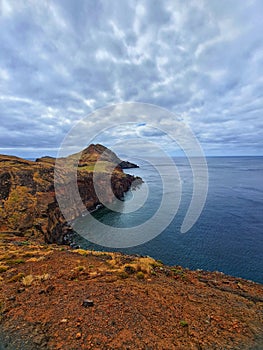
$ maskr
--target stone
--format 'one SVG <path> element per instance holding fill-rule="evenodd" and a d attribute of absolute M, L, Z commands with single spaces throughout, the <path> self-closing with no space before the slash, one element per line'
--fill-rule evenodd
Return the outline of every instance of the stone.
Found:
<path fill-rule="evenodd" d="M 93 300 L 89 299 L 86 299 L 84 300 L 82 305 L 85 307 L 90 307 L 94 306 L 94 304 Z"/>

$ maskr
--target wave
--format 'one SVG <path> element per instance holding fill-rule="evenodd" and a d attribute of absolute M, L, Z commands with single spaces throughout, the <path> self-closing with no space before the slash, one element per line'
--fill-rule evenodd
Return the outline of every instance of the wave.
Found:
<path fill-rule="evenodd" d="M 242 186 L 238 188 L 243 189 L 250 191 L 256 192 L 259 193 L 263 193 L 263 189 L 261 189 L 254 187 L 244 186 Z"/>
<path fill-rule="evenodd" d="M 240 199 L 247 202 L 247 201 L 256 205 L 260 205 L 263 206 L 263 200 L 261 201 L 260 201 L 246 197 L 238 196 L 235 198 Z"/>

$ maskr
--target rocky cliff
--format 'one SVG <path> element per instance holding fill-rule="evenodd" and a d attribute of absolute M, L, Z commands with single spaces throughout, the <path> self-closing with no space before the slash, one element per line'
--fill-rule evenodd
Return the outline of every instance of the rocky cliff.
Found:
<path fill-rule="evenodd" d="M 64 238 L 71 229 L 65 220 L 60 210 L 55 196 L 54 181 L 55 158 L 49 157 L 38 158 L 35 162 L 12 156 L 8 156 L 0 155 L 0 233 L 9 233 L 42 239 L 44 237 L 45 241 L 49 243 L 65 243 Z M 119 199 L 130 188 L 135 178 L 123 172 L 121 167 L 132 167 L 137 165 L 127 162 L 123 162 L 112 152 L 102 145 L 91 145 L 80 154 L 75 154 L 61 160 L 61 165 L 67 163 L 77 167 L 77 182 L 80 195 L 83 203 L 88 210 L 92 210 L 99 204 L 99 200 L 95 192 L 93 185 L 93 169 L 96 162 L 101 157 L 101 169 L 99 169 L 100 185 L 106 202 L 112 202 L 114 195 Z M 81 214 L 80 210 L 75 203 L 69 203 L 70 216 L 72 220 Z M 114 166 L 118 164 L 112 174 L 111 179 L 112 192 L 107 189 L 107 169 Z M 61 175 L 61 183 L 65 174 L 65 167 L 61 166 L 59 170 Z"/>
<path fill-rule="evenodd" d="M 128 349 L 221 350 L 225 349 L 262 350 L 263 336 L 262 321 L 263 285 L 228 276 L 218 272 L 194 271 L 178 266 L 169 267 L 151 258 L 110 252 L 96 252 L 43 243 L 43 236 L 48 243 L 63 243 L 65 235 L 70 229 L 62 215 L 55 196 L 54 174 L 57 169 L 55 158 L 43 157 L 34 162 L 15 157 L 0 156 L 0 349 L 12 350 L 59 349 Z M 83 202 L 89 210 L 97 206 L 98 200 L 93 185 L 93 169 L 98 158 L 103 154 L 103 159 L 99 169 L 99 181 L 105 200 L 113 201 L 113 193 L 119 198 L 129 189 L 135 179 L 121 170 L 122 164 L 116 167 L 111 176 L 112 193 L 106 185 L 108 169 L 116 165 L 116 157 L 99 145 L 92 145 L 81 153 L 62 159 L 61 163 L 76 167 L 79 192 Z M 69 214 L 73 218 L 81 213 L 77 204 L 69 203 Z M 65 178 L 65 168 L 57 163 L 62 185 Z"/>

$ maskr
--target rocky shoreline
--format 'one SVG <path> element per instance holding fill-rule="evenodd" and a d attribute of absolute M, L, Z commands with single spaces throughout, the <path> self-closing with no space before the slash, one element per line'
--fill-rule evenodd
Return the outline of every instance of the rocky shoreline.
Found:
<path fill-rule="evenodd" d="M 65 237 L 69 236 L 72 229 L 66 221 L 60 210 L 56 197 L 54 185 L 54 172 L 56 159 L 49 157 L 38 158 L 35 162 L 16 157 L 0 155 L 0 233 L 12 233 L 15 235 L 36 238 L 45 242 L 63 244 L 67 243 Z M 100 177 L 100 184 L 105 202 L 109 202 L 113 201 L 115 196 L 119 199 L 123 198 L 124 193 L 128 191 L 136 178 L 123 172 L 121 164 L 126 168 L 137 167 L 137 165 L 127 162 L 123 162 L 111 151 L 101 145 L 90 145 L 87 149 L 83 150 L 81 155 L 78 154 L 72 155 L 62 160 L 61 165 L 67 162 L 76 167 L 77 175 L 77 182 L 80 195 L 82 201 L 87 210 L 91 211 L 95 209 L 100 203 L 93 185 L 93 167 L 97 160 L 102 157 L 102 164 L 106 168 L 101 170 Z M 80 209 L 75 202 L 69 202 L 68 207 L 70 219 L 73 220 L 81 215 Z M 112 190 L 107 188 L 107 177 L 106 175 L 107 167 L 116 167 L 111 176 L 111 182 Z M 61 178 L 60 182 L 64 185 L 66 169 L 63 165 L 59 170 Z M 76 158 L 79 161 L 74 164 Z"/>
<path fill-rule="evenodd" d="M 69 246 L 72 229 L 61 213 L 55 196 L 54 181 L 55 159 L 50 157 L 39 158 L 34 162 L 12 156 L 0 156 L 0 350 L 33 350 L 37 349 L 56 350 L 80 350 L 139 350 L 261 350 L 263 342 L 263 286 L 254 282 L 228 276 L 218 272 L 194 271 L 178 266 L 169 267 L 149 257 L 109 252 L 99 252 L 74 249 Z M 121 160 L 111 151 L 100 145 L 91 145 L 80 154 L 69 156 L 68 161 L 77 167 L 77 181 L 82 202 L 89 211 L 101 205 L 92 184 L 94 163 L 103 154 L 100 182 L 106 201 L 114 200 L 113 194 L 120 200 L 136 180 L 141 180 L 123 172 L 122 167 L 128 168 L 136 165 Z M 111 178 L 112 191 L 107 190 L 105 172 L 118 162 Z M 73 219 L 82 214 L 77 205 L 69 202 L 69 214 Z M 61 179 L 65 176 L 61 168 Z"/>

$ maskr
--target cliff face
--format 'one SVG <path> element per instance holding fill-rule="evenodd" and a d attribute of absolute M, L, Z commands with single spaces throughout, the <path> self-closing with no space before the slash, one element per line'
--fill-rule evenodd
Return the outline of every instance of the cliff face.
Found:
<path fill-rule="evenodd" d="M 0 232 L 6 232 L 18 235 L 32 236 L 41 238 L 44 236 L 45 241 L 51 243 L 64 243 L 64 237 L 71 230 L 60 211 L 55 195 L 54 182 L 54 173 L 55 159 L 50 157 L 45 157 L 38 159 L 34 162 L 11 156 L 0 156 Z M 103 152 L 105 152 L 103 159 L 104 165 L 100 175 L 100 186 L 104 192 L 104 201 L 109 202 L 113 201 L 113 193 L 117 198 L 121 198 L 126 191 L 131 187 L 134 177 L 124 173 L 120 167 L 115 168 L 111 178 L 112 192 L 106 188 L 106 176 L 107 166 L 112 165 L 112 162 L 122 162 L 115 154 L 101 145 L 92 145 L 83 151 L 77 166 L 78 170 L 77 180 L 80 196 L 85 206 L 88 210 L 94 209 L 99 202 L 93 186 L 93 168 L 95 163 Z M 69 208 L 70 212 L 70 216 L 72 220 L 81 214 L 80 210 L 75 203 L 70 203 Z M 75 162 L 76 155 L 71 155 L 61 162 L 66 161 Z M 63 167 L 61 170 L 63 180 Z"/>

